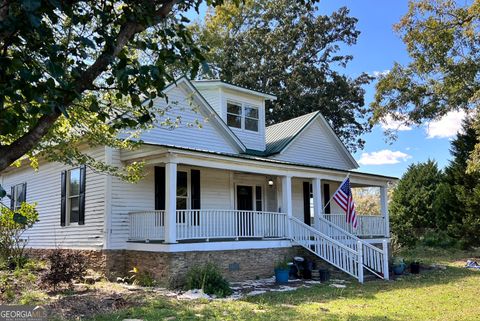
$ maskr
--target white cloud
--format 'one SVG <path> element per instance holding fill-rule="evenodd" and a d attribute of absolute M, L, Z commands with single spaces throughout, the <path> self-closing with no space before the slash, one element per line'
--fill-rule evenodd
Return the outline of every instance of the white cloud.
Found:
<path fill-rule="evenodd" d="M 400 151 L 394 151 L 386 149 L 378 151 L 369 153 L 362 153 L 362 154 L 358 163 L 362 165 L 375 165 L 396 164 L 402 162 L 400 161 L 405 161 L 412 157 L 408 154 L 404 153 Z"/>
<path fill-rule="evenodd" d="M 390 72 L 390 70 L 386 69 L 388 70 L 378 71 L 373 71 L 372 76 L 373 74 L 373 77 L 377 78 L 388 75 Z"/>
<path fill-rule="evenodd" d="M 388 115 L 380 122 L 382 129 L 387 130 L 404 131 L 408 131 L 412 129 L 412 127 L 407 125 L 401 120 L 396 120 L 390 115 Z"/>
<path fill-rule="evenodd" d="M 461 110 L 459 111 L 451 111 L 438 120 L 427 122 L 425 130 L 428 138 L 448 138 L 456 136 L 461 129 L 462 125 L 462 121 L 467 114 L 465 111 Z"/>

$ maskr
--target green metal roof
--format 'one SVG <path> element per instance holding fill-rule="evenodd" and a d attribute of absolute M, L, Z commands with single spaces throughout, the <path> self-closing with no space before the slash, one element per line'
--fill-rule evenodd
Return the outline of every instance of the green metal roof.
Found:
<path fill-rule="evenodd" d="M 266 147 L 265 154 L 268 155 L 276 154 L 280 152 L 319 114 L 319 110 L 311 113 L 295 118 L 273 125 L 266 127 Z"/>

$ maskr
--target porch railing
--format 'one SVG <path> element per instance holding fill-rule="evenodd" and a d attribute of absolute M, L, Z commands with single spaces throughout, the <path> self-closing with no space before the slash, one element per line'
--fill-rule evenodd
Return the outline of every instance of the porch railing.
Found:
<path fill-rule="evenodd" d="M 379 236 L 384 237 L 386 233 L 386 224 L 385 220 L 383 216 L 375 215 L 357 215 L 358 224 L 357 229 L 353 229 L 352 225 L 346 222 L 346 218 L 345 214 L 324 214 L 324 218 L 348 232 L 357 236 Z"/>
<path fill-rule="evenodd" d="M 287 237 L 287 217 L 285 213 L 229 210 L 176 210 L 176 240 L 212 239 L 233 238 L 231 239 L 246 238 L 283 238 Z M 130 213 L 130 240 L 164 240 L 164 211 L 144 211 Z"/>

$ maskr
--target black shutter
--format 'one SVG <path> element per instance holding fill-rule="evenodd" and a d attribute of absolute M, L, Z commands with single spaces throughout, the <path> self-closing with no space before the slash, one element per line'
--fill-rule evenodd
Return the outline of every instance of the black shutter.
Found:
<path fill-rule="evenodd" d="M 11 186 L 10 201 L 10 208 L 13 212 L 14 209 L 15 197 L 14 193 L 15 195 L 15 187 L 13 186 Z"/>
<path fill-rule="evenodd" d="M 155 210 L 165 210 L 165 167 L 155 167 Z"/>
<path fill-rule="evenodd" d="M 200 171 L 198 170 L 192 169 L 191 172 L 191 209 L 201 209 L 201 200 L 200 181 Z"/>
<path fill-rule="evenodd" d="M 323 187 L 324 203 L 330 202 L 329 201 L 330 199 L 330 191 L 329 184 L 324 184 Z M 330 214 L 331 212 L 330 203 L 328 203 L 326 207 L 325 208 L 325 214 Z"/>
<path fill-rule="evenodd" d="M 85 201 L 86 181 L 86 166 L 84 165 L 80 167 L 80 172 L 79 193 L 79 217 L 78 224 L 80 225 L 84 225 L 85 223 Z"/>
<path fill-rule="evenodd" d="M 26 202 L 27 198 L 27 183 L 25 183 L 27 182 L 23 183 L 23 197 L 22 202 Z"/>
<path fill-rule="evenodd" d="M 304 214 L 304 223 L 308 225 L 311 225 L 310 206 L 310 183 L 308 182 L 303 182 L 303 194 Z"/>
<path fill-rule="evenodd" d="M 66 185 L 67 171 L 62 171 L 61 176 L 61 197 L 60 224 L 61 226 L 65 226 L 66 220 Z"/>

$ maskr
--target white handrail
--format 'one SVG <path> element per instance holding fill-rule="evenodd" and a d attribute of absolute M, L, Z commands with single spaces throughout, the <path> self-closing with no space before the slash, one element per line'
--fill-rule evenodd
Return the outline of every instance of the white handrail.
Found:
<path fill-rule="evenodd" d="M 339 269 L 349 274 L 363 282 L 363 279 L 359 278 L 360 277 L 358 252 L 313 228 L 305 224 L 296 218 L 290 216 L 290 221 L 292 229 L 291 239 L 295 242 Z"/>
<path fill-rule="evenodd" d="M 388 268 L 385 263 L 388 257 L 385 257 L 383 250 L 368 243 L 358 238 L 358 237 L 336 225 L 323 217 L 318 217 L 320 224 L 319 224 L 321 232 L 342 243 L 356 251 L 362 253 L 363 266 L 376 275 L 382 278 L 387 277 L 388 279 L 388 271 L 384 270 Z M 362 249 L 359 248 L 359 244 L 362 244 Z"/>
<path fill-rule="evenodd" d="M 333 214 L 323 214 L 323 217 L 336 225 L 349 232 L 355 235 L 360 236 L 386 236 L 386 221 L 383 216 L 375 215 L 357 215 L 358 225 L 356 229 L 353 229 L 352 225 L 346 222 L 346 214 L 341 214 L 335 213 Z"/>

